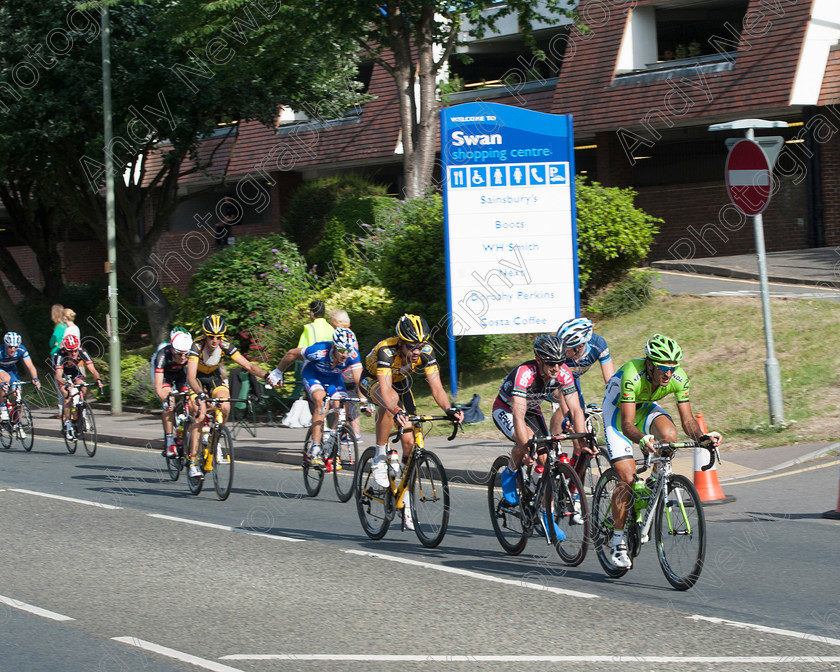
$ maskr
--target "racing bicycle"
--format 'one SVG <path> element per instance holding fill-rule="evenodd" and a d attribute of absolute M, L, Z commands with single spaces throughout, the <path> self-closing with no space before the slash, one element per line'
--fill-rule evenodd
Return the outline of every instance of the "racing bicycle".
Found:
<path fill-rule="evenodd" d="M 499 456 L 491 467 L 488 486 L 488 502 L 493 530 L 502 548 L 510 555 L 518 555 L 523 551 L 530 536 L 537 531 L 541 531 L 548 543 L 554 547 L 564 564 L 575 567 L 582 562 L 587 552 L 589 537 L 589 508 L 580 479 L 559 443 L 567 439 L 585 439 L 590 446 L 594 445 L 594 436 L 589 433 L 571 433 L 551 436 L 533 436 L 527 444 L 532 457 L 547 455 L 541 475 L 536 460 L 531 466 L 522 466 L 517 472 L 517 487 L 518 503 L 512 504 L 504 497 L 500 476 L 509 463 L 508 455 Z M 565 538 L 561 542 L 556 528 L 561 530 Z M 546 524 L 550 519 L 555 524 Z"/>
<path fill-rule="evenodd" d="M 186 404 L 186 397 L 189 392 L 174 392 L 169 394 L 173 401 L 173 410 L 175 417 L 173 429 L 173 436 L 177 453 L 175 457 L 166 456 L 166 448 L 164 448 L 163 454 L 166 460 L 169 476 L 172 481 L 177 481 L 181 472 L 186 465 L 189 453 L 189 442 L 190 434 L 189 430 L 190 418 Z"/>
<path fill-rule="evenodd" d="M 188 485 L 191 493 L 197 495 L 202 491 L 205 474 L 212 473 L 213 482 L 217 497 L 221 500 L 226 500 L 231 492 L 234 470 L 234 460 L 233 441 L 229 430 L 224 424 L 224 419 L 221 407 L 222 403 L 230 401 L 231 399 L 209 398 L 204 401 L 208 406 L 204 423 L 202 427 L 199 439 L 201 443 L 198 454 L 198 465 L 203 475 L 197 477 L 193 477 L 187 474 Z M 183 451 L 189 455 L 188 450 Z"/>
<path fill-rule="evenodd" d="M 643 460 L 636 460 L 637 475 L 647 470 L 651 464 L 656 464 L 657 474 L 649 486 L 637 476 L 633 488 L 632 502 L 629 493 L 625 529 L 629 554 L 633 559 L 639 555 L 642 545 L 649 541 L 652 526 L 658 559 L 667 580 L 676 590 L 687 590 L 697 582 L 704 564 L 706 533 L 703 505 L 693 484 L 687 477 L 672 472 L 671 460 L 676 450 L 702 447 L 710 452 L 710 460 L 701 470 L 708 470 L 720 459 L 719 454 L 709 438 L 705 437 L 699 441 L 671 442 L 655 443 L 653 449 L 660 455 L 653 458 L 649 452 Z M 630 568 L 616 568 L 611 561 L 611 541 L 613 534 L 612 496 L 619 482 L 615 468 L 609 468 L 603 474 L 596 487 L 593 504 L 592 534 L 597 557 L 607 575 L 615 578 L 623 576 Z"/>
<path fill-rule="evenodd" d="M 31 412 L 27 403 L 22 397 L 21 387 L 26 381 L 15 381 L 8 384 L 8 389 L 6 393 L 6 418 L 0 419 L 0 443 L 6 449 L 10 449 L 14 439 L 19 440 L 26 451 L 31 451 L 34 440 L 34 427 Z"/>
<path fill-rule="evenodd" d="M 376 483 L 372 471 L 376 447 L 368 447 L 363 453 L 358 463 L 354 483 L 357 508 L 362 527 L 369 538 L 376 540 L 381 539 L 386 533 L 398 510 L 403 510 L 403 530 L 406 526 L 404 507 L 408 506 L 416 535 L 424 546 L 431 548 L 439 545 L 447 530 L 450 508 L 450 496 L 447 476 L 440 459 L 432 452 L 425 449 L 422 423 L 440 421 L 447 421 L 453 424 L 452 434 L 448 437 L 450 441 L 454 439 L 461 425 L 449 416 L 411 415 L 408 419 L 412 427 L 399 430 L 391 443 L 396 443 L 404 431 L 411 431 L 414 435 L 414 445 L 399 474 L 395 473 L 392 466 L 388 467 L 389 485 L 384 487 Z"/>
<path fill-rule="evenodd" d="M 92 408 L 82 393 L 83 388 L 92 386 L 85 382 L 76 383 L 66 378 L 66 394 L 71 398 L 70 413 L 70 419 L 72 427 L 70 435 L 65 431 L 66 427 L 62 426 L 62 432 L 67 450 L 71 455 L 76 452 L 78 442 L 81 441 L 88 456 L 93 457 L 97 449 L 97 431 Z"/>

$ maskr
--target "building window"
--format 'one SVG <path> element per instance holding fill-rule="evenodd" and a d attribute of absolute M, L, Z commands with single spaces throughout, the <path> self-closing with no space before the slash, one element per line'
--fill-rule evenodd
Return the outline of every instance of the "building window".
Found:
<path fill-rule="evenodd" d="M 750 0 L 672 0 L 653 6 L 638 7 L 630 13 L 617 63 L 617 74 L 644 70 L 680 67 L 691 64 L 724 60 L 734 60 Z"/>

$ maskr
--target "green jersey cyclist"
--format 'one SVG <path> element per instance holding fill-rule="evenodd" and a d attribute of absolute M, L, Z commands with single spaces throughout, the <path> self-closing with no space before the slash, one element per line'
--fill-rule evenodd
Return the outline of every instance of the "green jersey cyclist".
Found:
<path fill-rule="evenodd" d="M 656 333 L 645 345 L 645 357 L 631 360 L 619 369 L 609 381 L 603 403 L 603 412 L 607 450 L 610 461 L 617 473 L 619 482 L 613 493 L 612 502 L 614 529 L 611 560 L 617 568 L 630 568 L 632 564 L 629 556 L 624 527 L 633 496 L 632 485 L 635 475 L 633 443 L 638 443 L 644 453 L 650 452 L 655 441 L 677 441 L 677 429 L 671 417 L 657 402 L 670 394 L 675 395 L 683 432 L 694 441 L 705 437 L 692 412 L 689 397 L 689 378 L 679 363 L 682 359 L 682 351 L 675 340 Z M 720 445 L 720 433 L 708 432 L 709 436 L 716 447 Z"/>

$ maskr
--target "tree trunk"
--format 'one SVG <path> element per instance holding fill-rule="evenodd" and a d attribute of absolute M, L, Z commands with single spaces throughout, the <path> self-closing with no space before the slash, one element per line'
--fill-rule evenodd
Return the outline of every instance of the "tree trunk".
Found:
<path fill-rule="evenodd" d="M 19 314 L 16 306 L 8 292 L 4 283 L 0 280 L 0 315 L 6 331 L 14 331 L 20 334 L 24 345 L 30 350 L 32 350 L 33 361 L 37 353 L 42 354 L 47 351 L 46 344 L 33 344 L 28 333 L 26 326 Z M 4 347 L 1 342 L 0 347 Z"/>

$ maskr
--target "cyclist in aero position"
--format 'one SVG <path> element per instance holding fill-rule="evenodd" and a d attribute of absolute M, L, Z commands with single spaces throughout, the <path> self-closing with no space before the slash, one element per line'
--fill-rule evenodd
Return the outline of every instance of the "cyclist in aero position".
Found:
<path fill-rule="evenodd" d="M 18 333 L 9 331 L 4 336 L 4 345 L 0 359 L 0 414 L 4 420 L 7 413 L 5 402 L 9 384 L 19 381 L 17 366 L 18 362 L 23 362 L 29 371 L 31 379 L 37 389 L 41 389 L 37 373 L 27 349 L 23 346 L 21 337 Z"/>
<path fill-rule="evenodd" d="M 188 358 L 193 342 L 191 335 L 187 333 L 173 331 L 173 335 L 168 345 L 158 350 L 154 359 L 153 369 L 155 392 L 162 404 L 163 409 L 162 422 L 165 435 L 166 446 L 165 453 L 167 457 L 177 457 L 173 432 L 175 418 L 174 403 L 169 397 L 172 392 L 185 392 L 188 388 L 186 368 Z"/>
<path fill-rule="evenodd" d="M 296 360 L 304 360 L 301 376 L 304 388 L 314 405 L 312 421 L 312 439 L 311 454 L 307 456 L 312 467 L 324 467 L 324 461 L 321 455 L 321 446 L 326 410 L 323 402 L 328 395 L 332 400 L 346 395 L 343 373 L 347 370 L 351 371 L 357 385 L 360 381 L 362 366 L 359 358 L 357 341 L 353 332 L 346 328 L 338 328 L 333 331 L 331 341 L 319 341 L 305 348 L 296 348 L 289 350 L 268 377 L 269 385 L 282 385 L 284 371 Z M 340 459 L 336 458 L 335 469 L 341 469 Z"/>
<path fill-rule="evenodd" d="M 100 391 L 104 386 L 89 354 L 81 345 L 79 338 L 72 333 L 63 337 L 61 347 L 54 357 L 55 380 L 60 389 L 64 390 L 64 401 L 62 415 L 66 437 L 71 441 L 75 438 L 74 431 L 70 417 L 70 407 L 73 399 L 68 393 L 71 387 L 70 383 L 64 379 L 68 378 L 74 383 L 84 382 L 86 377 L 80 362 L 92 373 Z M 82 399 L 86 398 L 86 388 L 81 388 Z"/>
<path fill-rule="evenodd" d="M 429 342 L 430 332 L 427 322 L 422 317 L 405 313 L 396 324 L 396 335 L 378 342 L 365 359 L 360 389 L 378 405 L 375 423 L 376 443 L 376 452 L 372 465 L 372 472 L 376 483 L 382 487 L 388 486 L 388 461 L 396 472 L 402 466 L 397 451 L 387 451 L 389 433 L 395 423 L 400 429 L 411 427 L 407 416 L 416 414 L 416 405 L 411 389 L 411 374 L 423 372 L 435 401 L 445 414 L 458 422 L 463 421 L 463 412 L 451 405 L 442 384 L 434 352 Z M 414 436 L 412 432 L 406 432 L 401 435 L 402 463 L 406 461 L 414 445 Z M 406 529 L 413 529 L 409 504 L 406 500 L 404 511 Z"/>
<path fill-rule="evenodd" d="M 195 419 L 191 424 L 190 435 L 190 458 L 189 477 L 194 478 L 202 478 L 202 473 L 197 464 L 197 457 L 200 444 L 199 435 L 206 413 L 205 399 L 209 397 L 220 398 L 229 398 L 229 390 L 227 380 L 222 378 L 220 370 L 223 356 L 226 355 L 250 373 L 265 380 L 267 374 L 261 367 L 244 357 L 233 344 L 223 338 L 228 328 L 224 318 L 217 314 L 211 314 L 204 318 L 202 325 L 203 334 L 194 339 L 189 355 L 187 365 L 187 382 L 193 393 L 190 398 L 191 406 L 190 410 Z M 224 402 L 221 406 L 224 422 L 230 413 L 230 402 Z"/>
<path fill-rule="evenodd" d="M 507 438 L 514 442 L 509 465 L 501 474 L 502 489 L 505 499 L 511 504 L 518 504 L 517 472 L 522 464 L 529 465 L 533 463 L 526 444 L 535 435 L 547 436 L 549 432 L 540 407 L 543 400 L 551 399 L 559 403 L 562 399 L 568 407 L 573 431 L 584 431 L 585 422 L 583 411 L 578 401 L 572 373 L 564 362 L 565 350 L 559 338 L 551 335 L 540 335 L 535 340 L 533 346 L 535 358 L 515 367 L 502 382 L 492 410 L 493 421 Z M 565 414 L 562 403 L 550 418 L 550 430 L 552 435 L 560 433 Z M 582 451 L 589 453 L 590 449 L 581 440 L 574 440 L 576 454 Z M 555 525 L 558 538 L 563 541 L 565 534 Z M 537 458 L 541 465 L 546 460 L 544 455 Z"/>
<path fill-rule="evenodd" d="M 605 431 L 608 456 L 618 475 L 619 483 L 614 491 L 611 504 L 614 524 L 611 561 L 617 568 L 631 568 L 624 528 L 627 514 L 633 500 L 632 485 L 635 475 L 635 461 L 633 455 L 633 443 L 638 443 L 644 453 L 650 452 L 655 441 L 677 441 L 676 427 L 670 415 L 655 402 L 670 394 L 675 395 L 683 432 L 694 441 L 705 437 L 692 412 L 689 397 L 689 379 L 679 363 L 683 356 L 679 346 L 675 340 L 656 333 L 645 345 L 645 357 L 631 360 L 618 370 L 608 383 L 603 405 Z M 716 447 L 720 445 L 720 434 L 711 431 L 708 436 Z"/>

